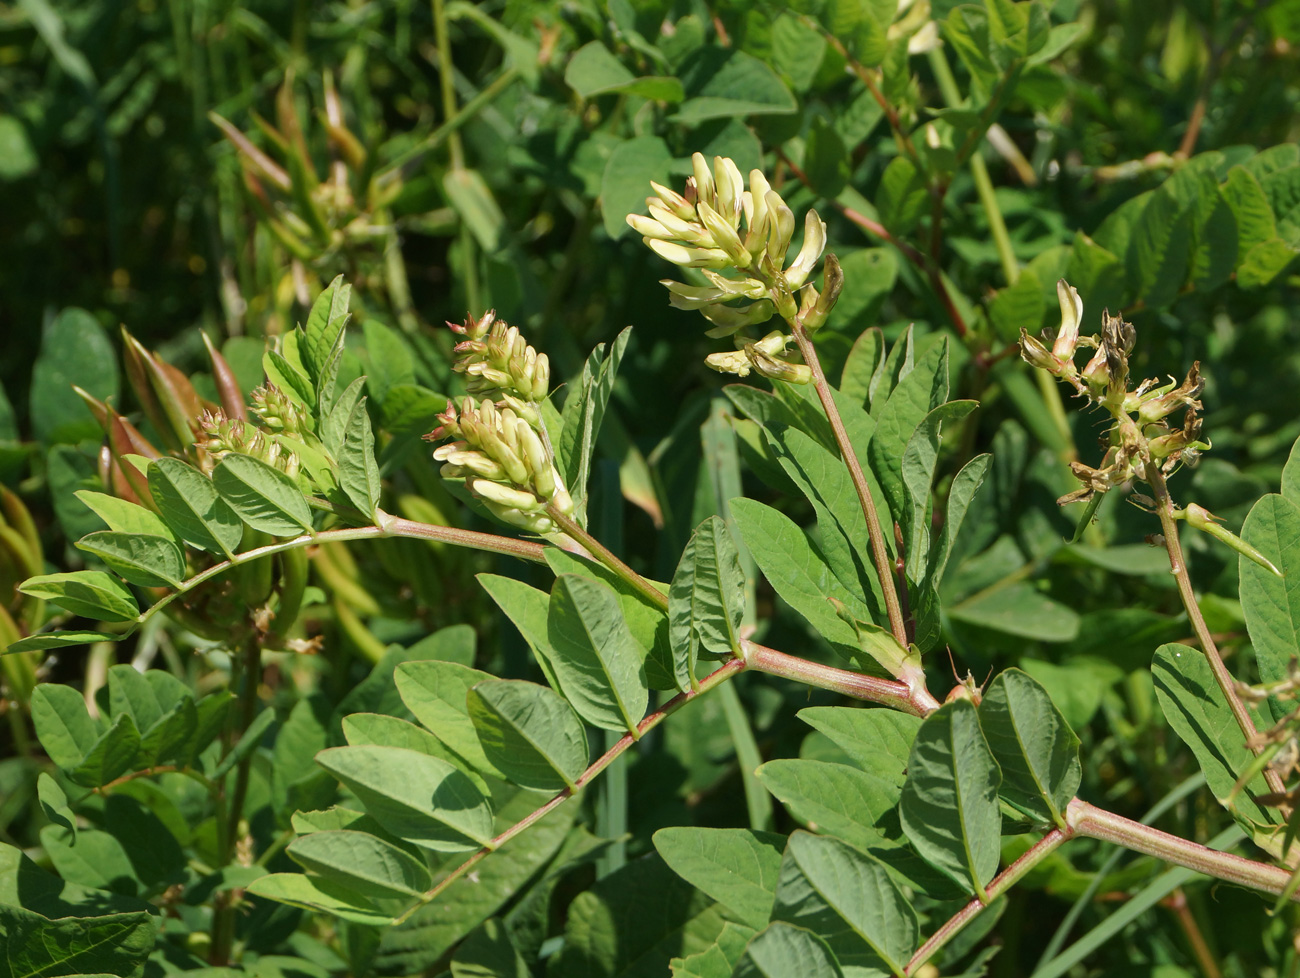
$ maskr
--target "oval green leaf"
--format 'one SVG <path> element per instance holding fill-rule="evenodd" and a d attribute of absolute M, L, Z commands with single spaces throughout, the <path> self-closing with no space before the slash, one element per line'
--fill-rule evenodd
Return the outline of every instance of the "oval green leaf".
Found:
<path fill-rule="evenodd" d="M 312 529 L 311 512 L 301 490 L 289 476 L 259 460 L 246 455 L 230 454 L 221 459 L 213 473 L 212 482 L 220 496 L 241 519 L 254 529 L 276 536 L 295 536 Z"/>
<path fill-rule="evenodd" d="M 587 767 L 589 755 L 587 740 L 581 721 L 562 697 L 549 688 L 523 681 L 505 680 L 488 680 L 473 687 L 468 694 L 468 709 L 485 755 L 512 782 L 523 787 L 543 791 L 574 789 L 578 779 Z"/>

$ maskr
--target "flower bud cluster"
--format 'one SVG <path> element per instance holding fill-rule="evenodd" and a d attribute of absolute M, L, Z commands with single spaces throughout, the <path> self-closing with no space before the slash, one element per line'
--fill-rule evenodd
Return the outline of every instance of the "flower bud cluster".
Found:
<path fill-rule="evenodd" d="M 206 454 L 201 457 L 208 474 L 218 461 L 227 454 L 236 453 L 255 457 L 297 480 L 300 470 L 300 461 L 294 452 L 285 450 L 275 439 L 257 427 L 242 420 L 229 418 L 220 410 L 205 412 L 199 420 L 201 434 L 200 444 Z"/>
<path fill-rule="evenodd" d="M 828 258 L 825 284 L 821 292 L 809 281 L 826 247 L 826 226 L 814 210 L 807 212 L 801 249 L 787 268 L 785 263 L 796 223 L 793 212 L 758 169 L 750 172 L 748 187 L 733 160 L 715 156 L 711 167 L 701 153 L 692 156 L 693 172 L 682 194 L 651 181 L 655 195 L 646 199 L 648 215 L 629 215 L 627 220 L 655 253 L 678 266 L 699 268 L 709 284 L 697 287 L 665 279 L 673 308 L 698 310 L 713 326 L 706 334 L 711 337 L 725 337 L 778 316 L 812 331 L 823 325 L 838 296 L 844 279 L 837 263 Z M 715 369 L 730 370 L 718 363 L 743 365 L 746 374 L 753 364 L 749 359 L 728 354 L 709 362 Z"/>
<path fill-rule="evenodd" d="M 510 524 L 541 535 L 558 529 L 546 511 L 548 504 L 567 517 L 573 513 L 573 502 L 558 471 L 543 428 L 537 427 L 508 404 L 500 407 L 492 401 L 465 396 L 458 405 L 450 401 L 445 412 L 439 416 L 440 427 L 426 437 L 431 440 L 453 437 L 457 439 L 434 450 L 434 458 L 444 463 L 440 473 L 446 479 L 463 479 L 465 487 L 499 518 Z"/>
<path fill-rule="evenodd" d="M 272 432 L 300 436 L 311 431 L 313 422 L 309 414 L 274 384 L 269 383 L 255 390 L 251 393 L 252 409 L 261 419 L 264 426 Z"/>
<path fill-rule="evenodd" d="M 466 375 L 466 390 L 472 395 L 480 397 L 502 396 L 516 408 L 516 414 L 537 413 L 525 406 L 545 400 L 549 391 L 550 369 L 548 357 L 539 353 L 524 339 L 518 328 L 497 319 L 494 311 L 489 311 L 478 320 L 467 318 L 463 325 L 447 324 L 456 332 L 465 337 L 454 349 L 457 359 L 453 367 L 455 371 Z"/>
<path fill-rule="evenodd" d="M 1144 476 L 1144 467 L 1152 462 L 1168 473 L 1182 462 L 1192 460 L 1210 445 L 1201 440 L 1200 395 L 1203 386 L 1198 363 L 1193 364 L 1182 384 L 1174 380 L 1158 386 L 1156 380 L 1146 380 L 1130 391 L 1130 357 L 1136 341 L 1134 326 L 1104 311 L 1101 332 L 1097 337 L 1080 336 L 1083 306 L 1077 291 L 1062 279 L 1057 287 L 1062 323 L 1056 331 L 1045 331 L 1040 341 L 1021 331 L 1021 350 L 1024 360 L 1071 385 L 1079 395 L 1106 409 L 1113 418 L 1108 449 L 1100 468 L 1073 461 L 1071 467 L 1083 488 L 1060 498 L 1062 503 L 1084 500 Z M 1075 364 L 1075 355 L 1080 346 L 1096 350 L 1081 371 Z M 1181 428 L 1174 428 L 1169 419 L 1177 410 L 1185 410 Z"/>

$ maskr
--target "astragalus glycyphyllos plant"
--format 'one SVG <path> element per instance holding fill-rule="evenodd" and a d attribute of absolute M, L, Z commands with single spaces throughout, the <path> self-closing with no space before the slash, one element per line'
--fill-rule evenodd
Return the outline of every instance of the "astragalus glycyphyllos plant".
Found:
<path fill-rule="evenodd" d="M 799 715 L 836 746 L 832 755 L 745 762 L 744 783 L 779 798 L 802 826 L 785 838 L 757 828 L 664 827 L 654 847 L 687 887 L 641 862 L 608 876 L 608 886 L 645 884 L 685 894 L 706 918 L 673 968 L 676 975 L 921 975 L 967 925 L 1071 838 L 1102 839 L 1235 884 L 1289 897 L 1291 871 L 1141 825 L 1082 800 L 1079 740 L 1044 687 L 1016 668 L 933 695 L 925 666 L 942 644 L 940 585 L 991 458 L 972 458 L 949 481 L 941 507 L 933 491 L 944 424 L 962 420 L 976 404 L 950 400 L 946 344 L 916 358 L 909 333 L 892 349 L 856 347 L 843 376 L 865 378 L 852 393 L 829 384 L 813 341 L 843 283 L 831 256 L 815 286 L 825 233 L 813 214 L 795 263 L 784 265 L 794 218 L 757 171 L 745 191 L 734 162 L 699 158 L 684 195 L 656 186 L 649 219 L 632 221 L 659 255 L 687 267 L 708 266 L 708 286 L 668 288 L 718 324 L 736 298 L 752 303 L 719 331 L 739 336 L 737 357 L 710 365 L 771 378 L 772 388 L 728 387 L 727 397 L 755 428 L 754 471 L 805 496 L 818 522 L 813 538 L 771 505 L 739 495 L 724 496 L 687 542 L 668 585 L 645 578 L 596 537 L 590 517 L 593 451 L 628 338 L 595 352 L 556 408 L 547 358 L 493 314 L 465 321 L 454 356 L 468 393 L 446 406 L 434 437 L 443 477 L 493 520 L 537 539 L 461 530 L 386 513 L 376 444 L 359 382 L 337 384 L 349 292 L 337 279 L 267 361 L 271 381 L 255 398 L 260 424 L 209 415 L 190 460 L 121 455 L 149 494 L 104 508 L 121 527 L 83 543 L 108 569 L 31 577 L 20 588 L 76 617 L 117 624 L 90 631 L 39 629 L 9 653 L 122 639 L 202 588 L 269 558 L 338 541 L 408 537 L 519 558 L 553 574 L 549 594 L 518 578 L 485 573 L 478 580 L 527 642 L 545 685 L 475 670 L 473 649 L 440 632 L 424 657 L 392 656 L 345 702 L 332 733 L 299 704 L 285 723 L 284 771 L 266 783 L 279 824 L 273 838 L 244 818 L 254 758 L 274 712 L 255 710 L 262 643 L 247 642 L 238 721 L 226 722 L 231 692 L 197 699 L 164 674 L 114 666 L 96 720 L 71 688 L 43 683 L 32 695 L 37 734 L 63 775 L 40 786 L 56 867 L 116 838 L 80 822 L 100 804 L 132 810 L 133 784 L 187 785 L 199 855 L 222 868 L 205 890 L 203 869 L 175 859 L 131 894 L 208 924 L 211 939 L 188 946 L 223 967 L 240 957 L 237 914 L 270 901 L 331 916 L 351 972 L 413 970 L 452 952 L 469 928 L 442 933 L 446 902 L 482 902 L 481 923 L 567 846 L 590 852 L 567 803 L 669 717 L 745 672 L 761 672 L 882 707 L 820 706 Z M 1155 512 L 1200 646 L 1163 645 L 1152 669 L 1164 712 L 1201 761 L 1207 781 L 1258 845 L 1285 862 L 1293 760 L 1281 731 L 1261 736 L 1198 611 L 1178 542 L 1179 519 L 1206 530 L 1243 552 L 1242 603 L 1266 681 L 1296 643 L 1280 624 L 1276 590 L 1300 557 L 1275 545 L 1300 529 L 1300 460 L 1289 463 L 1281 495 L 1261 501 L 1239 540 L 1192 506 L 1173 507 L 1165 477 L 1207 445 L 1198 430 L 1199 367 L 1180 385 L 1128 384 L 1133 328 L 1107 315 L 1100 339 L 1081 337 L 1082 303 L 1062 281 L 1060 330 L 1043 342 L 1023 337 L 1023 354 L 1111 414 L 1108 451 L 1100 467 L 1074 466 L 1089 496 L 1146 481 L 1154 496 L 1132 498 Z M 148 909 L 65 887 L 60 898 L 126 962 L 141 962 L 157 936 Z M 842 661 L 842 666 L 754 642 L 756 571 Z M 575 900 L 550 974 L 604 974 L 596 931 L 600 905 Z M 40 933 L 52 882 L 14 850 L 19 886 L 6 934 Z M 489 950 L 527 971 L 517 944 L 531 938 L 491 920 L 452 957 L 453 973 Z M 255 623 L 298 614 L 292 599 L 270 588 L 250 612 Z M 776 340 L 743 338 L 766 317 L 784 320 Z M 1004 865 L 1004 836 L 1031 839 Z M 1081 372 L 1072 359 L 1079 345 L 1099 351 Z M 1252 699 L 1287 691 L 1275 681 Z"/>

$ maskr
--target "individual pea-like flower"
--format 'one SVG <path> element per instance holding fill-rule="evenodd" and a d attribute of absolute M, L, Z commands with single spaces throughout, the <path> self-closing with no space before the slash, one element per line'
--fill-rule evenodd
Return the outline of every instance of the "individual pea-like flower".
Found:
<path fill-rule="evenodd" d="M 758 169 L 750 172 L 748 186 L 733 160 L 716 156 L 711 167 L 701 153 L 692 156 L 693 171 L 683 194 L 653 182 L 646 215 L 629 215 L 627 220 L 656 254 L 677 265 L 700 269 L 708 285 L 689 285 L 665 279 L 674 308 L 698 310 L 713 325 L 706 334 L 716 339 L 764 324 L 775 315 L 810 332 L 824 324 L 839 294 L 844 279 L 837 262 L 828 257 L 825 282 L 820 292 L 810 281 L 826 247 L 826 225 L 812 209 L 805 217 L 803 243 L 791 263 L 785 264 L 796 224 L 794 213 Z M 733 353 L 708 358 L 711 368 L 732 372 L 730 364 L 746 374 L 756 366 L 753 360 Z M 774 375 L 803 376 L 806 371 L 788 369 L 800 365 L 784 362 L 768 364 Z"/>
<path fill-rule="evenodd" d="M 719 372 L 735 374 L 743 378 L 753 370 L 766 377 L 796 384 L 805 384 L 811 382 L 811 369 L 806 365 L 785 360 L 785 351 L 792 338 L 778 330 L 772 332 L 757 342 L 741 341 L 735 351 L 711 354 L 705 360 L 706 365 Z"/>
<path fill-rule="evenodd" d="M 436 440 L 449 437 L 457 439 L 437 448 L 432 455 L 443 464 L 441 474 L 446 479 L 463 479 L 465 487 L 503 522 L 540 534 L 552 533 L 558 528 L 547 512 L 548 504 L 567 517 L 573 513 L 573 502 L 556 467 L 548 439 L 510 406 L 498 407 L 494 402 L 465 396 L 458 405 L 450 401 L 444 413 L 438 416 L 441 425 L 425 438 Z"/>

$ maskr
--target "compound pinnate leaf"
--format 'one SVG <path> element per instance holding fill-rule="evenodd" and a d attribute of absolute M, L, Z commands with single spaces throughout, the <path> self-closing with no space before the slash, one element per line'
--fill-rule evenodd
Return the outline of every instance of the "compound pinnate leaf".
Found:
<path fill-rule="evenodd" d="M 644 671 L 645 650 L 639 647 L 623 618 L 617 595 L 605 584 L 573 574 L 559 575 L 552 590 L 548 613 L 548 639 L 556 654 L 552 666 L 560 685 L 560 691 L 584 720 L 604 729 L 634 732 L 650 701 Z"/>
<path fill-rule="evenodd" d="M 238 548 L 243 532 L 243 526 L 239 516 L 220 496 L 212 481 L 196 469 L 178 459 L 161 457 L 149 467 L 148 480 L 150 493 L 162 516 L 177 535 L 189 545 L 208 552 L 230 556 Z"/>
<path fill-rule="evenodd" d="M 461 762 L 457 766 L 466 765 L 488 776 L 503 778 L 503 774 L 485 754 L 469 712 L 468 692 L 476 684 L 493 678 L 488 674 L 456 663 L 439 660 L 422 660 L 399 664 L 395 672 L 396 687 L 403 701 L 422 726 L 434 734 Z"/>
<path fill-rule="evenodd" d="M 365 832 L 345 830 L 314 832 L 294 840 L 287 848 L 287 854 L 306 870 L 353 890 L 365 896 L 377 899 L 418 897 L 432 886 L 432 881 L 426 865 L 405 851 Z"/>
<path fill-rule="evenodd" d="M 1001 795 L 1011 804 L 1030 815 L 1064 826 L 1063 811 L 1077 790 L 1081 779 L 1078 739 L 1043 687 L 1027 674 L 1017 669 L 1008 669 L 998 675 L 985 692 L 979 711 L 979 719 L 990 748 L 1002 771 Z"/>
<path fill-rule="evenodd" d="M 680 876 L 736 913 L 744 923 L 757 928 L 765 926 L 769 920 L 780 869 L 784 838 L 778 834 L 738 829 L 679 826 L 659 830 L 653 837 L 654 846 L 666 863 Z"/>
<path fill-rule="evenodd" d="M 312 529 L 311 512 L 301 490 L 288 475 L 257 459 L 245 455 L 229 454 L 221 459 L 214 471 L 212 481 L 220 496 L 240 518 L 252 528 L 276 536 L 295 536 Z"/>
<path fill-rule="evenodd" d="M 577 779 L 587 767 L 589 755 L 586 735 L 580 720 L 561 696 L 547 687 L 517 680 L 489 680 L 477 684 L 468 692 L 468 710 L 486 757 L 512 782 L 522 787 L 543 791 L 574 789 Z"/>
<path fill-rule="evenodd" d="M 959 700 L 942 707 L 923 721 L 912 749 L 900 805 L 901 822 L 905 835 L 923 858 L 958 883 L 984 898 L 984 887 L 996 872 L 1000 855 L 1001 814 L 997 803 L 1001 774 L 979 724 L 976 708 L 969 701 Z"/>
<path fill-rule="evenodd" d="M 458 852 L 474 850 L 486 845 L 492 839 L 492 812 L 487 800 L 462 771 L 445 761 L 414 751 L 390 747 L 351 746 L 326 749 L 317 755 L 318 763 L 352 790 L 365 805 L 368 813 L 383 827 L 397 837 L 436 852 Z"/>
<path fill-rule="evenodd" d="M 77 548 L 95 555 L 128 582 L 147 587 L 177 586 L 185 576 L 185 556 L 180 547 L 168 536 L 101 531 L 87 535 L 76 543 Z"/>
<path fill-rule="evenodd" d="M 77 572 L 38 576 L 24 581 L 18 588 L 22 593 L 50 601 L 70 612 L 88 618 L 105 621 L 133 621 L 139 616 L 139 609 L 133 594 L 119 579 L 101 571 L 79 571 Z"/>
<path fill-rule="evenodd" d="M 792 975 L 801 978 L 842 978 L 843 972 L 828 944 L 810 930 L 781 921 L 772 924 L 751 940 L 733 973 L 733 978 L 785 978 Z"/>
<path fill-rule="evenodd" d="M 739 632 L 745 605 L 745 579 L 736 547 L 723 520 L 713 515 L 698 527 L 685 548 L 670 588 L 668 606 L 669 632 L 674 655 L 674 669 L 680 689 L 693 688 L 697 683 L 697 664 L 702 653 L 726 656 L 739 651 Z"/>
<path fill-rule="evenodd" d="M 772 919 L 803 927 L 824 938 L 841 965 L 860 975 L 899 975 L 917 945 L 918 927 L 914 911 L 881 862 L 839 840 L 798 831 L 790 836 L 782 863 Z"/>

